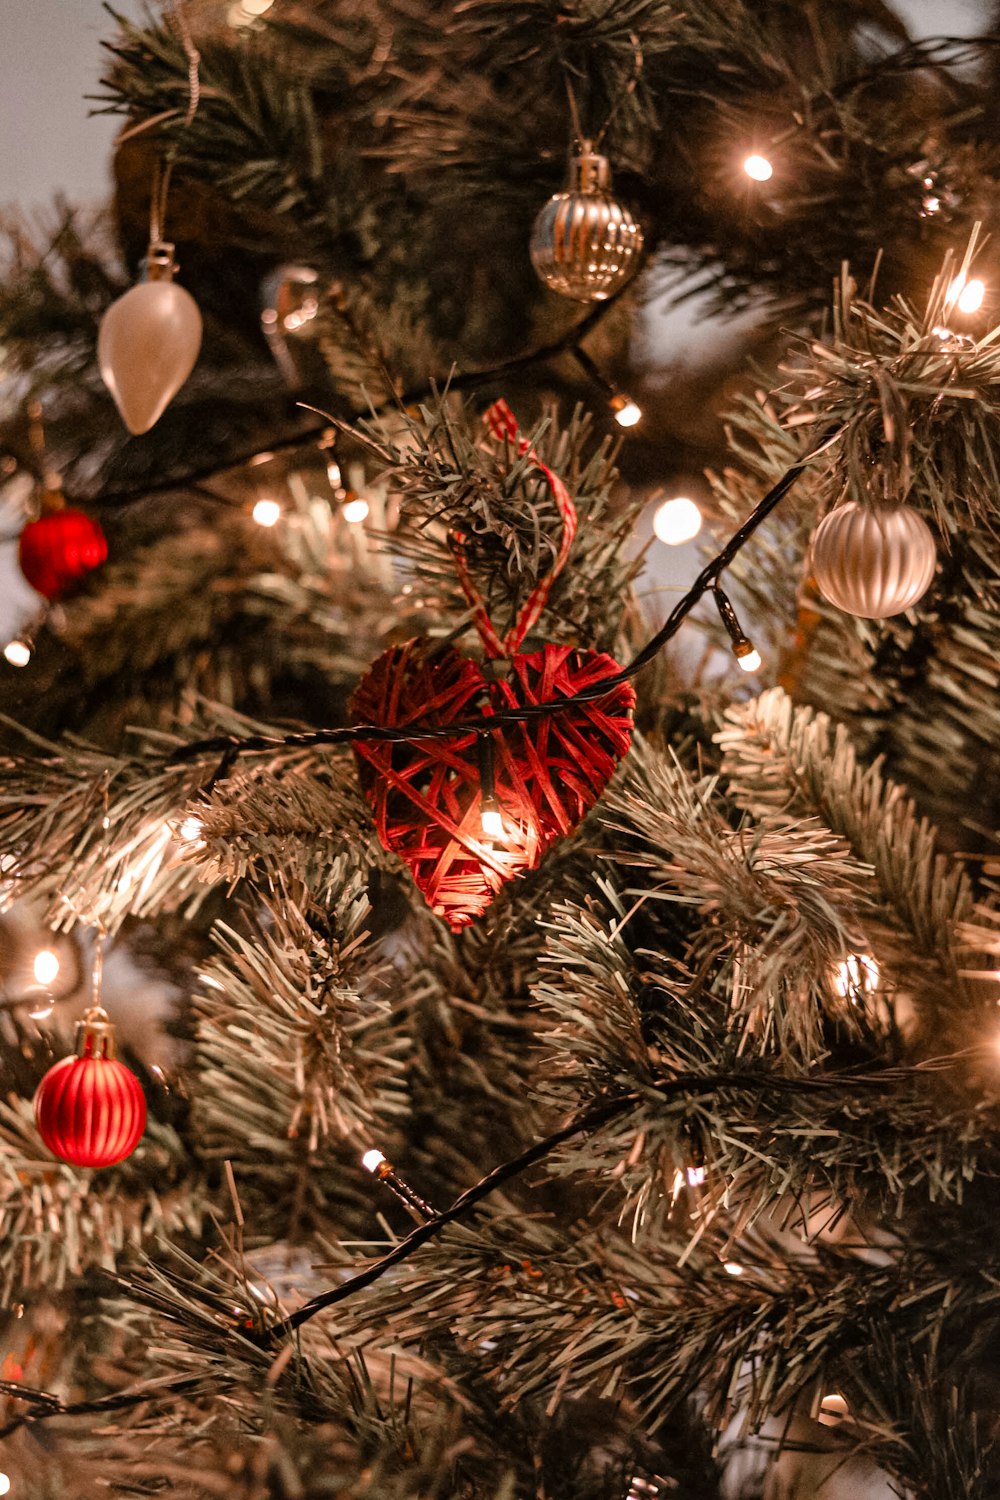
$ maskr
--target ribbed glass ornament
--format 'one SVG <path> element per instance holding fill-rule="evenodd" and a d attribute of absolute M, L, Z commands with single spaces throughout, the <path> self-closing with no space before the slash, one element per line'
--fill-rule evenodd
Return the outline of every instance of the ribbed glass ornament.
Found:
<path fill-rule="evenodd" d="M 530 245 L 531 260 L 539 277 L 553 292 L 584 302 L 605 300 L 637 270 L 643 246 L 643 233 L 627 209 L 610 194 L 611 177 L 608 159 L 585 148 L 573 158 L 567 191 L 553 196 L 540 210 L 533 227 Z"/>
<path fill-rule="evenodd" d="M 51 602 L 61 598 L 90 571 L 98 567 L 106 560 L 108 553 L 106 538 L 98 522 L 78 509 L 62 507 L 25 524 L 19 540 L 19 564 L 26 581 Z"/>
<path fill-rule="evenodd" d="M 142 1087 L 135 1075 L 114 1057 L 114 1031 L 102 1010 L 90 1011 L 78 1028 L 77 1055 L 62 1059 L 45 1073 L 35 1094 L 34 1109 L 37 1128 L 47 1148 L 62 1161 L 81 1167 L 108 1167 L 130 1156 L 144 1133 L 146 1121 L 146 1105 Z"/>
<path fill-rule="evenodd" d="M 883 619 L 904 612 L 922 597 L 933 579 L 937 559 L 934 539 L 929 527 L 918 513 L 906 505 L 886 510 L 870 508 L 852 500 L 827 514 L 814 534 L 812 545 L 812 570 L 821 595 L 843 611 L 862 618 Z"/>

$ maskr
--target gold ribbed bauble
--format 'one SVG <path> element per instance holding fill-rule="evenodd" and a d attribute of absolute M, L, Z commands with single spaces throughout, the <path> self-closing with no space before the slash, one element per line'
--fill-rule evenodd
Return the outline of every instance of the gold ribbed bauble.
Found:
<path fill-rule="evenodd" d="M 846 612 L 863 618 L 882 619 L 904 612 L 920 599 L 931 583 L 936 568 L 936 547 L 930 528 L 918 513 L 904 504 L 892 509 L 873 509 L 853 501 L 839 506 L 825 517 L 814 534 L 812 545 L 812 569 L 822 597 Z"/>
<path fill-rule="evenodd" d="M 611 174 L 608 160 L 585 144 L 573 158 L 567 190 L 552 197 L 537 214 L 531 235 L 530 250 L 533 266 L 544 284 L 557 293 L 584 302 L 605 300 L 636 271 L 643 247 L 643 233 L 626 208 L 611 195 Z"/>

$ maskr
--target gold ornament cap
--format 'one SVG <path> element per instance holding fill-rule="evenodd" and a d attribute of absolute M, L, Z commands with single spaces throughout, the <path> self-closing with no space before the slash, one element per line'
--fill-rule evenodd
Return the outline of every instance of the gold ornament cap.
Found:
<path fill-rule="evenodd" d="M 572 157 L 569 174 L 568 191 L 586 193 L 606 193 L 610 192 L 612 182 L 611 169 L 608 158 L 592 150 L 591 141 L 582 141 Z"/>
<path fill-rule="evenodd" d="M 172 281 L 178 269 L 174 254 L 174 243 L 162 241 L 150 241 L 144 263 L 144 280 L 149 281 Z"/>
<path fill-rule="evenodd" d="M 114 1060 L 117 1051 L 114 1026 L 104 1009 L 100 1005 L 89 1008 L 76 1026 L 75 1049 L 78 1058 L 92 1058 L 104 1060 Z"/>

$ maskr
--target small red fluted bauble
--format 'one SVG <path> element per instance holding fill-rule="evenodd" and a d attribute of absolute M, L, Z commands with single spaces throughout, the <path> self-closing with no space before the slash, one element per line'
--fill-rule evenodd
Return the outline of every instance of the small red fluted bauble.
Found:
<path fill-rule="evenodd" d="M 108 556 L 107 540 L 98 522 L 80 510 L 65 507 L 45 514 L 24 526 L 19 543 L 19 561 L 22 572 L 29 584 L 50 601 L 58 600 L 89 572 L 102 564 Z"/>
<path fill-rule="evenodd" d="M 608 654 L 554 645 L 508 658 L 506 675 L 489 684 L 479 666 L 450 647 L 417 638 L 389 650 L 375 662 L 352 697 L 352 714 L 365 723 L 404 728 L 418 724 L 446 725 L 499 710 L 514 709 L 596 689 L 609 680 L 608 693 L 564 710 L 492 730 L 496 797 L 504 832 L 490 837 L 483 828 L 480 765 L 476 733 L 392 743 L 360 740 L 356 745 L 362 790 L 373 812 L 379 840 L 408 864 L 415 882 L 433 910 L 456 931 L 484 913 L 504 883 L 538 866 L 545 851 L 560 837 L 571 832 L 597 800 L 630 745 L 635 694 L 630 682 L 619 681 L 620 667 Z"/>
<path fill-rule="evenodd" d="M 141 1085 L 133 1073 L 114 1057 L 114 1030 L 102 1009 L 90 1010 L 77 1028 L 77 1055 L 65 1058 L 48 1070 L 38 1086 L 34 1102 L 36 1125 L 47 1148 L 62 1161 L 80 1167 L 106 1167 L 126 1159 L 134 1150 L 145 1131 L 146 1105 Z"/>

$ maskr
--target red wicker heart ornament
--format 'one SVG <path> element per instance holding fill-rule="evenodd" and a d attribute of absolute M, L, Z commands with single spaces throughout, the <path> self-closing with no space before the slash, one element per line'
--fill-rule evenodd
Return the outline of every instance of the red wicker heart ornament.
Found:
<path fill-rule="evenodd" d="M 562 522 L 562 538 L 550 570 L 537 583 L 504 638 L 496 632 L 467 564 L 464 535 L 455 531 L 451 539 L 457 574 L 488 657 L 506 664 L 487 673 L 452 647 L 417 639 L 389 650 L 375 662 L 352 697 L 352 714 L 362 723 L 399 729 L 447 725 L 587 693 L 608 681 L 608 693 L 523 722 L 511 722 L 491 731 L 493 791 L 502 821 L 502 835 L 486 833 L 482 819 L 483 766 L 478 732 L 397 741 L 355 741 L 361 783 L 383 845 L 403 857 L 431 908 L 456 931 L 484 913 L 503 884 L 535 867 L 554 840 L 572 831 L 594 804 L 630 745 L 635 694 L 616 662 L 606 654 L 556 644 L 522 655 L 522 644 L 544 609 L 551 586 L 568 559 L 577 525 L 577 511 L 565 485 L 518 433 L 517 422 L 505 402 L 496 402 L 485 416 L 493 440 L 513 445 L 546 478 Z"/>
<path fill-rule="evenodd" d="M 363 792 L 372 810 L 380 842 L 403 858 L 430 907 L 456 930 L 482 915 L 504 883 L 534 868 L 554 841 L 573 830 L 597 800 L 630 745 L 635 694 L 629 682 L 620 682 L 605 696 L 523 724 L 509 724 L 493 732 L 495 791 L 504 821 L 503 839 L 490 839 L 482 829 L 480 773 L 476 734 L 393 743 L 359 741 L 355 746 Z M 351 703 L 357 721 L 395 727 L 457 723 L 501 709 L 545 702 L 588 689 L 621 673 L 618 664 L 606 654 L 553 645 L 509 660 L 509 677 L 489 683 L 478 665 L 449 647 L 416 638 L 381 655 L 361 681 Z"/>

